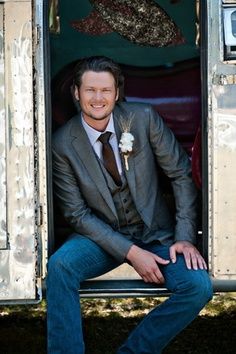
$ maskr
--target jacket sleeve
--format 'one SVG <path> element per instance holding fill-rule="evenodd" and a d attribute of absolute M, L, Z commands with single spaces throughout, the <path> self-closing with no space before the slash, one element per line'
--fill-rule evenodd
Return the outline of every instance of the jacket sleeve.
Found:
<path fill-rule="evenodd" d="M 150 124 L 149 128 L 150 140 L 154 154 L 155 154 L 157 162 L 167 176 L 170 178 L 175 198 L 176 212 L 175 241 L 188 241 L 194 243 L 196 242 L 196 219 L 197 215 L 196 211 L 197 191 L 191 176 L 191 166 L 189 158 L 177 141 L 172 132 L 164 123 L 160 116 L 150 107 Z"/>
<path fill-rule="evenodd" d="M 132 244 L 133 243 L 118 232 L 114 231 L 112 227 L 94 214 L 86 204 L 86 202 L 81 193 L 74 173 L 70 165 L 70 163 L 67 157 L 57 151 L 54 146 L 53 153 L 53 169 L 54 191 L 59 207 L 60 207 L 65 218 L 77 234 L 83 235 L 95 242 L 118 261 L 122 263 Z"/>

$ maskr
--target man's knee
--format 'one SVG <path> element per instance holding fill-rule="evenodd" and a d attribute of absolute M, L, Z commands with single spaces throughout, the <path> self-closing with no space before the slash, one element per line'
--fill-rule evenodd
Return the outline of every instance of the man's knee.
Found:
<path fill-rule="evenodd" d="M 57 282 L 69 280 L 74 279 L 74 281 L 79 287 L 80 282 L 84 281 L 82 272 L 80 271 L 80 267 L 77 268 L 79 269 L 75 269 L 75 264 L 74 266 L 73 261 L 70 261 L 69 257 L 63 256 L 60 251 L 56 251 L 50 258 L 48 262 L 48 274 L 47 278 L 48 278 L 47 282 L 51 280 L 53 282 Z"/>
<path fill-rule="evenodd" d="M 64 264 L 64 262 L 61 256 L 57 254 L 57 252 L 52 255 L 51 256 L 49 259 L 47 267 L 48 267 L 48 274 L 47 279 L 52 279 L 50 278 L 57 279 L 58 279 L 62 277 L 64 272 L 66 271 L 66 264 Z"/>
<path fill-rule="evenodd" d="M 188 296 L 193 299 L 194 299 L 194 303 L 196 306 L 203 307 L 206 303 L 212 299 L 213 294 L 213 290 L 210 278 L 206 271 L 200 270 L 196 270 L 198 271 L 191 271 L 191 275 L 187 281 L 182 283 L 179 289 L 181 291 L 185 292 L 187 297 Z"/>
<path fill-rule="evenodd" d="M 203 305 L 210 301 L 212 299 L 213 293 L 213 289 L 211 281 L 209 276 L 207 272 L 199 270 L 199 272 L 201 276 L 198 278 L 196 286 L 199 290 L 199 302 L 202 301 Z"/>
<path fill-rule="evenodd" d="M 56 272 L 60 272 L 64 267 L 62 259 L 57 253 L 52 254 L 49 259 L 47 266 L 48 270 L 48 274 L 54 273 Z"/>

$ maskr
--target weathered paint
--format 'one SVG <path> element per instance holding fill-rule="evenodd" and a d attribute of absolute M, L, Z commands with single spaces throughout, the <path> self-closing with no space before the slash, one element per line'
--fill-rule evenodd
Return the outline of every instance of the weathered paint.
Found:
<path fill-rule="evenodd" d="M 235 261 L 236 241 L 236 219 L 235 215 L 236 207 L 236 108 L 236 84 L 231 80 L 226 80 L 236 74 L 236 69 L 235 62 L 226 61 L 224 57 L 224 44 L 222 14 L 223 9 L 221 5 L 221 1 L 208 1 L 208 38 L 212 38 L 208 43 L 208 95 L 209 99 L 208 126 L 208 158 L 209 202 L 208 208 L 209 212 L 209 239 L 210 243 L 208 251 L 209 255 L 210 270 L 213 276 L 217 279 L 236 279 L 236 265 Z M 223 77 L 227 79 L 216 82 L 215 77 Z"/>
<path fill-rule="evenodd" d="M 5 88 L 4 71 L 4 49 L 3 26 L 3 6 L 4 5 L 0 4 L 0 208 L 1 212 L 0 223 L 0 248 L 6 248 L 7 244 L 6 221 L 6 160 L 5 139 L 6 129 L 5 112 L 4 105 L 5 93 L 4 86 Z"/>
<path fill-rule="evenodd" d="M 1 208 L 1 219 L 5 218 L 8 237 L 8 248 L 0 251 L 1 266 L 0 271 L 0 300 L 11 300 L 34 299 L 36 295 L 36 282 L 35 265 L 36 261 L 35 244 L 36 227 L 35 222 L 35 187 L 34 164 L 34 127 L 33 94 L 32 47 L 32 6 L 31 1 L 19 2 L 9 1 L 4 3 L 4 19 L 3 28 L 5 45 L 3 52 L 4 59 L 3 63 L 5 76 L 4 82 L 5 98 L 2 110 L 5 117 L 5 152 L 6 162 L 5 175 L 6 181 L 7 203 L 5 207 Z"/>

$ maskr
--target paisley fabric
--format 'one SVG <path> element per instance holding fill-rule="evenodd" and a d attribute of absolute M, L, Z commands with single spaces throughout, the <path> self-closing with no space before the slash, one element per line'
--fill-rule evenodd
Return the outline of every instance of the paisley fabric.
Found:
<path fill-rule="evenodd" d="M 87 18 L 70 23 L 76 30 L 93 35 L 104 34 L 114 31 L 130 41 L 137 44 L 141 45 L 161 47 L 171 45 L 183 44 L 184 40 L 179 29 L 167 13 L 153 0 L 98 0 L 90 0 L 91 3 L 94 9 Z"/>
<path fill-rule="evenodd" d="M 87 34 L 94 35 L 100 35 L 113 32 L 113 30 L 109 25 L 109 24 L 105 22 L 99 13 L 95 10 L 89 14 L 89 16 L 81 20 L 77 21 L 72 21 L 71 24 L 72 27 L 80 32 L 89 33 Z"/>

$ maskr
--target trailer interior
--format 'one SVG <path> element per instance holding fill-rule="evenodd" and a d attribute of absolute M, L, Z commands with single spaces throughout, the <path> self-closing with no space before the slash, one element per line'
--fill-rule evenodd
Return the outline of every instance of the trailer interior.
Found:
<path fill-rule="evenodd" d="M 124 100 L 151 103 L 167 124 L 173 131 L 177 139 L 191 158 L 193 177 L 199 192 L 198 246 L 206 257 L 207 235 L 203 232 L 202 221 L 202 163 L 201 159 L 202 141 L 202 107 L 200 48 L 199 21 L 199 2 L 194 0 L 170 1 L 161 0 L 155 1 L 94 1 L 85 0 L 79 1 L 52 0 L 49 4 L 50 55 L 52 118 L 52 132 L 62 125 L 76 113 L 76 108 L 73 101 L 71 90 L 75 65 L 81 58 L 93 55 L 104 55 L 110 57 L 121 65 L 125 77 L 124 94 Z M 97 293 L 120 294 L 142 293 L 149 294 L 166 292 L 161 286 L 157 288 L 143 283 L 129 266 L 126 265 L 98 279 L 86 282 L 82 291 L 87 295 Z M 63 243 L 71 231 L 60 213 L 58 206 L 54 204 L 54 238 L 49 241 L 51 253 Z M 174 200 L 170 183 L 160 169 L 163 191 L 170 207 L 174 213 Z M 151 14 L 155 19 L 150 22 Z"/>

